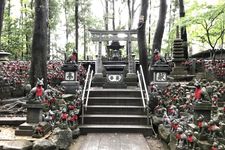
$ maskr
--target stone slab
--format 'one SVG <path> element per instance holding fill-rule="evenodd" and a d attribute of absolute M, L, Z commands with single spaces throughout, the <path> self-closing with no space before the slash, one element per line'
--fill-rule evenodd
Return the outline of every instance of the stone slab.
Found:
<path fill-rule="evenodd" d="M 86 138 L 86 140 L 84 140 L 84 142 L 81 146 L 80 150 L 121 150 L 150 150 L 150 149 L 146 140 L 142 134 L 122 134 L 112 133 L 108 133 L 106 134 L 88 134 Z"/>
<path fill-rule="evenodd" d="M 32 142 L 31 142 L 27 140 L 15 140 L 11 141 L 5 141 L 1 143 L 0 141 L 0 145 L 4 148 L 1 149 L 6 150 L 28 150 L 32 149 L 32 144 L 33 146 Z"/>
<path fill-rule="evenodd" d="M 25 122 L 26 121 L 26 117 L 0 117 L 0 125 L 10 125 L 17 126 Z"/>

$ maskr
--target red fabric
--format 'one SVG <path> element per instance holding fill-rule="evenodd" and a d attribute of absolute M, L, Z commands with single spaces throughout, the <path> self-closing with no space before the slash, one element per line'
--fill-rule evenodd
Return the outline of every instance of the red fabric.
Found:
<path fill-rule="evenodd" d="M 42 86 L 37 86 L 36 89 L 36 96 L 42 96 L 43 95 L 43 91 Z"/>
<path fill-rule="evenodd" d="M 212 131 L 212 126 L 210 124 L 208 127 L 208 131 Z"/>
<path fill-rule="evenodd" d="M 175 123 L 177 124 L 172 124 L 172 128 L 176 130 L 178 128 L 179 124 Z"/>
<path fill-rule="evenodd" d="M 43 128 L 38 126 L 36 129 L 36 131 L 40 132 L 41 134 L 43 132 Z"/>
<path fill-rule="evenodd" d="M 62 120 L 66 120 L 68 116 L 68 114 L 66 113 L 62 113 L 61 118 Z"/>
<path fill-rule="evenodd" d="M 154 56 L 154 60 L 155 62 L 160 60 L 160 56 L 161 55 L 157 54 Z"/>
<path fill-rule="evenodd" d="M 71 59 L 70 57 L 70 61 L 76 61 L 77 59 L 77 55 L 76 54 L 72 54 Z"/>
<path fill-rule="evenodd" d="M 217 150 L 217 148 L 213 146 L 211 150 Z"/>
<path fill-rule="evenodd" d="M 199 128 L 202 128 L 203 121 L 198 121 L 198 123 L 197 123 Z"/>
<path fill-rule="evenodd" d="M 225 106 L 223 109 L 224 113 L 225 111 Z"/>
<path fill-rule="evenodd" d="M 79 118 L 77 117 L 79 116 L 75 115 L 71 117 L 69 121 L 75 121 Z"/>
<path fill-rule="evenodd" d="M 195 91 L 194 95 L 195 93 L 195 99 L 197 100 L 201 99 L 201 96 L 202 92 L 201 88 L 196 88 Z"/>
<path fill-rule="evenodd" d="M 169 108 L 168 111 L 169 114 L 173 114 L 175 111 L 173 108 Z"/>
<path fill-rule="evenodd" d="M 68 106 L 69 110 L 74 110 L 75 108 L 75 106 L 71 105 Z"/>
<path fill-rule="evenodd" d="M 190 136 L 188 136 L 187 139 L 188 142 L 191 143 L 193 142 L 193 138 L 192 135 Z"/>
<path fill-rule="evenodd" d="M 176 139 L 179 140 L 181 139 L 181 134 L 176 134 Z"/>

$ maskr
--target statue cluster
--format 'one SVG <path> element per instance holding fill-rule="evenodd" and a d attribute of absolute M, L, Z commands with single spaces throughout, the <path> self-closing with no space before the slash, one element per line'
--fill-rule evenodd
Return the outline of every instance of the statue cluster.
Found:
<path fill-rule="evenodd" d="M 44 122 L 49 122 L 47 123 L 51 124 L 52 128 L 59 127 L 63 129 L 65 129 L 69 128 L 73 130 L 77 128 L 78 126 L 78 120 L 81 108 L 81 91 L 80 89 L 76 91 L 76 94 L 68 98 L 63 99 L 62 97 L 62 93 L 57 90 L 51 89 L 44 90 L 43 85 L 43 79 L 38 79 L 36 86 L 31 90 L 29 95 L 28 96 L 28 103 L 34 103 L 32 104 L 41 103 L 43 107 L 43 112 L 42 117 Z M 43 128 L 42 123 L 40 123 L 35 127 L 34 132 L 35 135 L 39 135 L 41 137 L 43 134 Z"/>
<path fill-rule="evenodd" d="M 199 149 L 198 141 L 205 140 L 211 145 L 212 149 L 225 149 L 225 140 L 222 139 L 225 135 L 225 105 L 220 105 L 224 103 L 225 91 L 225 85 L 221 82 L 216 81 L 212 82 L 207 82 L 206 80 L 198 81 L 196 80 L 195 82 L 191 82 L 185 85 L 181 85 L 180 83 L 174 84 L 169 84 L 166 88 L 162 90 L 158 89 L 154 83 L 150 84 L 150 97 L 153 97 L 153 99 L 157 99 L 157 104 L 153 111 L 156 116 L 161 119 L 163 126 L 167 128 L 175 135 L 176 139 L 176 145 L 177 149 Z M 195 106 L 204 103 L 209 104 L 212 109 L 211 114 L 211 119 L 206 118 L 203 114 L 196 114 L 194 108 Z"/>

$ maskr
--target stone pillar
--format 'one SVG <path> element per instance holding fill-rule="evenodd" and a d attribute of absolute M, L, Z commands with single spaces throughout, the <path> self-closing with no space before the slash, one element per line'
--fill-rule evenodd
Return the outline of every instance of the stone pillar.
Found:
<path fill-rule="evenodd" d="M 134 58 L 132 58 L 131 43 L 131 36 L 129 32 L 128 34 L 128 55 L 127 53 L 128 61 L 128 73 L 127 73 L 125 81 L 126 81 L 127 85 L 136 85 L 134 84 L 137 80 L 137 76 L 135 70 L 136 72 L 136 65 L 134 61 Z"/>
<path fill-rule="evenodd" d="M 128 55 L 127 53 L 128 59 L 128 74 L 136 73 L 134 71 L 132 56 L 131 53 L 132 55 L 131 46 L 131 41 L 130 36 L 131 36 L 129 32 L 128 37 L 128 46 L 127 44 L 128 48 Z"/>
<path fill-rule="evenodd" d="M 99 46 L 98 53 L 96 61 L 96 65 L 95 66 L 97 75 L 98 74 L 102 74 L 102 36 L 100 33 Z"/>
<path fill-rule="evenodd" d="M 79 87 L 79 82 L 77 81 L 77 77 L 78 65 L 74 63 L 65 63 L 62 67 L 63 72 L 64 70 L 64 81 L 61 82 L 61 84 L 64 88 L 64 93 L 67 94 L 76 94 L 76 89 L 80 88 Z"/>
<path fill-rule="evenodd" d="M 92 81 L 92 85 L 95 86 L 101 86 L 105 83 L 106 79 L 103 76 L 103 72 L 102 74 L 103 69 L 102 58 L 102 36 L 100 33 L 99 38 L 99 46 L 97 58 L 95 64 L 95 73 Z"/>

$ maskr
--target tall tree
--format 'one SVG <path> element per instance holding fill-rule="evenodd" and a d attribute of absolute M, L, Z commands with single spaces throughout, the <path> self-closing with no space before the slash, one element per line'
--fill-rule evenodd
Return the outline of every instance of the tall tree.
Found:
<path fill-rule="evenodd" d="M 153 50 L 158 49 L 160 52 L 161 48 L 162 41 L 165 25 L 166 15 L 167 9 L 167 5 L 166 0 L 160 0 L 159 18 L 157 24 L 156 30 L 153 41 L 153 47 L 152 51 L 155 51 Z"/>
<path fill-rule="evenodd" d="M 30 73 L 30 82 L 32 86 L 33 87 L 34 87 L 37 80 L 37 78 L 42 78 L 44 79 L 45 87 L 46 89 L 47 85 L 47 70 L 46 66 L 47 58 L 47 24 L 46 19 L 47 21 L 47 15 L 46 0 L 35 0 L 35 19 L 33 35 L 32 48 L 31 70 Z"/>
<path fill-rule="evenodd" d="M 114 31 L 115 29 L 115 0 L 112 0 L 112 8 L 113 6 L 112 10 L 113 8 L 112 19 L 112 26 Z"/>
<path fill-rule="evenodd" d="M 149 83 L 148 65 L 148 55 L 146 41 L 146 35 L 145 31 L 147 15 L 148 5 L 148 1 L 146 0 L 142 0 L 141 3 L 141 10 L 139 18 L 138 29 L 137 33 L 138 37 L 138 41 L 139 55 L 140 64 L 142 65 L 145 79 L 147 84 Z"/>
<path fill-rule="evenodd" d="M 10 41 L 11 29 L 12 24 L 11 20 L 10 16 L 11 18 L 11 0 L 8 0 L 8 10 L 7 14 L 8 12 L 9 21 L 8 30 L 7 28 L 8 32 L 8 39 L 7 44 L 10 45 Z"/>
<path fill-rule="evenodd" d="M 187 35 L 186 26 L 181 26 L 181 39 L 183 40 L 184 44 L 184 56 L 187 60 L 188 56 L 188 48 L 187 39 Z M 180 14 L 180 18 L 185 17 L 184 0 L 183 2 L 183 0 L 179 0 L 179 4 L 180 10 L 179 8 Z"/>
<path fill-rule="evenodd" d="M 46 15 L 47 29 L 47 60 L 50 60 L 50 44 L 51 38 L 50 27 L 50 22 L 49 21 L 50 17 L 49 19 L 50 13 L 49 14 L 50 10 L 50 1 L 52 0 L 46 0 L 46 8 L 47 10 Z"/>
<path fill-rule="evenodd" d="M 78 44 L 79 38 L 79 11 L 78 13 L 79 5 L 79 0 L 76 0 L 75 7 L 75 39 L 76 39 L 75 43 L 75 47 L 77 51 L 77 57 L 79 52 L 78 51 L 78 46 L 79 42 Z"/>
<path fill-rule="evenodd" d="M 64 3 L 64 8 L 65 20 L 66 34 L 66 43 L 68 43 L 69 36 L 70 32 L 69 25 L 69 8 L 68 10 L 69 5 L 70 5 L 68 0 L 65 0 Z"/>
<path fill-rule="evenodd" d="M 104 17 L 105 25 L 105 30 L 107 31 L 109 28 L 109 23 L 108 25 L 109 21 L 108 23 L 109 17 L 109 5 L 108 0 L 105 0 L 105 19 Z"/>
<path fill-rule="evenodd" d="M 3 20 L 4 12 L 5 4 L 5 0 L 1 0 L 0 3 L 0 50 L 1 48 L 1 36 L 2 30 Z"/>

